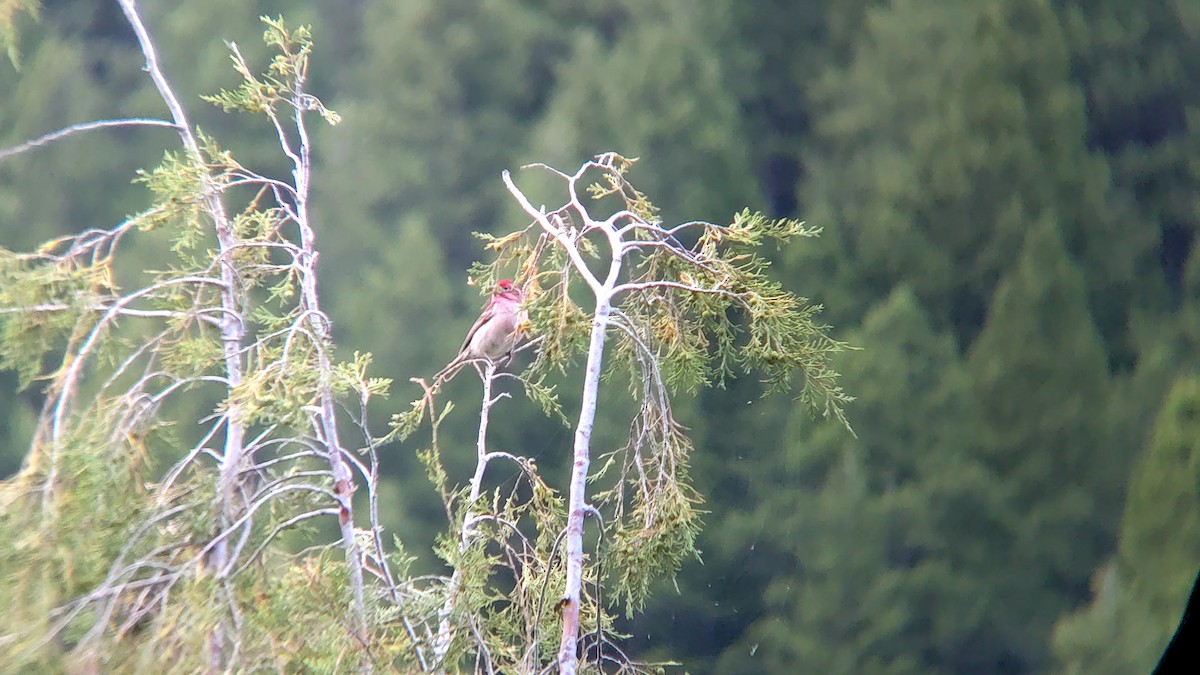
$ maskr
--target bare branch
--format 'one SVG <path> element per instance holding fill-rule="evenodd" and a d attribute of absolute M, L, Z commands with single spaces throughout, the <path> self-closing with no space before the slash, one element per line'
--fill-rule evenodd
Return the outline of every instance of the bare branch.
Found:
<path fill-rule="evenodd" d="M 38 147 L 44 146 L 48 144 L 75 134 L 102 128 L 137 126 L 164 127 L 178 129 L 177 124 L 164 120 L 144 118 L 128 118 L 124 119 L 103 120 L 92 122 L 75 124 L 13 147 L 0 149 L 0 161 Z"/>
<path fill-rule="evenodd" d="M 306 520 L 323 516 L 335 516 L 339 513 L 338 509 L 329 507 L 305 512 L 287 519 L 275 525 L 263 540 L 251 553 L 232 576 L 238 576 L 256 560 L 278 534 L 295 525 Z"/>
<path fill-rule="evenodd" d="M 594 292 L 598 291 L 600 283 L 585 262 L 574 243 L 563 228 L 554 224 L 543 210 L 535 209 L 524 194 L 517 188 L 508 171 L 504 171 L 502 175 L 503 181 L 509 191 L 527 213 L 541 226 L 543 230 L 556 240 L 570 258 L 576 270 Z"/>
<path fill-rule="evenodd" d="M 614 294 L 618 293 L 658 288 L 669 288 L 693 293 L 717 295 L 731 299 L 750 309 L 749 305 L 742 294 L 719 288 L 706 288 L 701 286 L 663 280 L 644 282 L 629 282 L 618 285 L 613 290 Z"/>
<path fill-rule="evenodd" d="M 245 325 L 235 290 L 237 286 L 237 273 L 230 255 L 236 242 L 221 197 L 221 193 L 212 175 L 206 169 L 202 172 L 204 196 L 215 227 L 219 248 L 218 260 L 220 265 L 221 293 L 221 305 L 224 312 L 221 327 L 225 365 L 230 386 L 237 387 L 241 384 L 243 367 L 239 354 L 245 334 Z M 134 31 L 146 62 L 146 67 L 155 86 L 168 109 L 182 142 L 194 164 L 199 167 L 205 167 L 205 160 L 184 110 L 160 67 L 157 50 L 139 14 L 134 0 L 118 0 L 123 12 Z M 220 485 L 226 521 L 234 516 L 237 508 L 234 503 L 235 481 L 244 453 L 243 440 L 244 428 L 239 410 L 231 408 L 227 415 L 225 447 L 223 452 Z M 221 568 L 227 563 L 223 540 L 217 539 L 220 544 L 214 567 Z"/>

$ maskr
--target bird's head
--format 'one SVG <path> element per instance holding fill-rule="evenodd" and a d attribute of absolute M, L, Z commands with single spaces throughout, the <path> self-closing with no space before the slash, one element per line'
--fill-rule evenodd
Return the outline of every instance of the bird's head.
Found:
<path fill-rule="evenodd" d="M 520 288 L 517 287 L 511 279 L 502 279 L 497 283 L 497 287 L 495 293 L 495 297 L 504 298 L 508 300 L 519 302 L 523 300 L 523 294 Z"/>

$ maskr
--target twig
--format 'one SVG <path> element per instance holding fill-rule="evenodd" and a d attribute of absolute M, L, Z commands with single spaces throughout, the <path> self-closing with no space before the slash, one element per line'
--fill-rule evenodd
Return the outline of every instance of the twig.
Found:
<path fill-rule="evenodd" d="M 138 126 L 164 127 L 178 130 L 178 126 L 170 121 L 146 118 L 128 118 L 122 119 L 102 120 L 71 125 L 37 138 L 9 148 L 0 149 L 0 161 L 38 147 L 43 146 L 74 134 L 102 128 Z"/>

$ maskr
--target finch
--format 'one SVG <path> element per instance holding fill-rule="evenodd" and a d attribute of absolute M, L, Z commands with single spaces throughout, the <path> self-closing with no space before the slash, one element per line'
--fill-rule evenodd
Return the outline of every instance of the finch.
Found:
<path fill-rule="evenodd" d="M 510 354 L 519 340 L 518 326 L 528 318 L 520 308 L 524 294 L 508 279 L 502 279 L 497 286 L 497 290 L 484 306 L 483 311 L 468 332 L 457 356 L 433 378 L 437 384 L 450 379 L 468 362 L 483 359 L 494 362 Z"/>

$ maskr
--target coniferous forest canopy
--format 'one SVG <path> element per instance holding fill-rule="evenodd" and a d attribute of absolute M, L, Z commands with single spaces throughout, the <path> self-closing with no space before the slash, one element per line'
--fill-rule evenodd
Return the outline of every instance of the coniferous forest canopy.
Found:
<path fill-rule="evenodd" d="M 1174 630 L 1200 563 L 1200 196 L 1200 4 L 1186 0 L 613 0 L 363 0 L 335 3 L 298 0 L 144 0 L 138 5 L 191 122 L 264 175 L 289 181 L 293 168 L 265 117 L 227 113 L 199 97 L 238 87 L 227 40 L 255 64 L 270 62 L 260 15 L 311 26 L 315 45 L 304 88 L 342 118 L 338 125 L 312 124 L 311 220 L 320 244 L 320 296 L 339 360 L 371 352 L 370 374 L 393 379 L 391 396 L 372 399 L 363 416 L 382 428 L 422 393 L 408 378 L 430 376 L 449 360 L 478 311 L 481 289 L 467 286 L 468 270 L 498 250 L 471 233 L 509 234 L 531 220 L 509 197 L 501 172 L 530 183 L 533 204 L 556 205 L 552 182 L 536 184 L 518 167 L 540 161 L 569 173 L 600 152 L 640 158 L 627 175 L 667 223 L 726 222 L 747 207 L 772 219 L 798 219 L 821 234 L 763 245 L 771 280 L 823 309 L 815 321 L 853 349 L 830 354 L 853 432 L 787 393 L 770 396 L 758 370 L 676 392 L 672 411 L 692 446 L 686 480 L 700 497 L 696 549 L 653 583 L 645 600 L 611 607 L 623 651 L 644 662 L 675 661 L 692 673 L 1149 673 Z M 165 116 L 136 37 L 115 2 L 45 2 L 35 14 L 15 13 L 13 59 L 0 59 L 0 151 L 81 121 Z M 0 246 L 6 255 L 94 228 L 108 228 L 148 208 L 156 195 L 135 179 L 178 148 L 172 128 L 97 129 L 0 160 Z M 441 574 L 448 507 L 430 478 L 422 441 L 389 436 L 379 452 L 379 521 L 402 543 L 408 574 Z M 565 494 L 574 431 L 516 394 L 491 416 L 490 444 L 531 458 L 551 487 Z M 0 477 L 19 476 L 35 435 L 46 383 L 13 366 L 0 372 Z M 442 418 L 436 433 L 448 484 L 466 484 L 475 466 L 479 379 L 467 372 L 446 387 L 458 406 Z M 200 399 L 173 412 L 191 420 L 142 439 L 144 482 L 159 481 L 221 401 Z M 627 386 L 605 379 L 592 439 L 597 454 L 622 447 L 630 433 Z M 168 245 L 149 237 L 129 243 L 114 270 L 118 286 L 167 267 Z M 341 536 L 330 518 L 278 539 L 294 549 Z M 0 557 L 1 587 L 19 576 L 29 541 L 8 540 Z M 69 631 L 36 662 L 54 671 L 71 669 Z M 568 421 L 581 404 L 574 370 L 556 388 Z M 500 491 L 526 489 L 520 469 L 506 466 L 491 476 Z M 71 574 L 101 580 L 109 568 L 81 554 Z M 282 595 L 305 592 L 290 576 L 272 589 Z M 45 346 L 46 373 L 65 341 Z"/>

